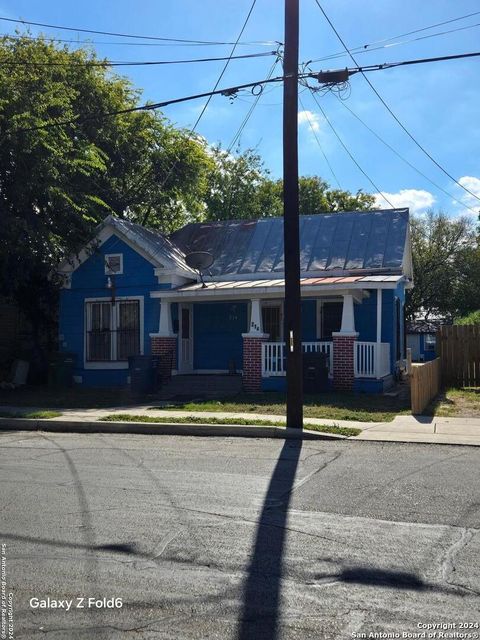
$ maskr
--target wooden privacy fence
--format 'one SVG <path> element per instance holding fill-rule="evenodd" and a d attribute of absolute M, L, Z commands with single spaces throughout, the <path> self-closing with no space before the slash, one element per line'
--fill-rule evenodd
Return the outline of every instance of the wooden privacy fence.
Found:
<path fill-rule="evenodd" d="M 480 386 L 480 325 L 454 325 L 452 326 L 440 326 L 437 332 L 437 353 L 441 360 L 442 377 L 444 384 L 455 386 Z"/>
<path fill-rule="evenodd" d="M 441 386 L 441 364 L 440 357 L 425 363 L 408 363 L 411 397 L 411 411 L 414 415 L 423 413 L 422 412 L 438 394 Z"/>

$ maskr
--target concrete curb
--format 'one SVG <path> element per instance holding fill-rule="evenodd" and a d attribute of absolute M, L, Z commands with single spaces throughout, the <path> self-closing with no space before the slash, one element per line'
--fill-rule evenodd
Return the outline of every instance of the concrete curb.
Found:
<path fill-rule="evenodd" d="M 0 422 L 0 431 L 36 431 L 78 433 L 100 433 L 157 435 L 239 437 L 272 438 L 315 440 L 343 440 L 349 438 L 346 436 L 307 430 L 300 431 L 276 426 L 233 425 L 221 425 L 205 423 L 158 423 L 124 422 L 80 421 L 66 421 L 47 419 L 34 419 L 1 417 Z"/>

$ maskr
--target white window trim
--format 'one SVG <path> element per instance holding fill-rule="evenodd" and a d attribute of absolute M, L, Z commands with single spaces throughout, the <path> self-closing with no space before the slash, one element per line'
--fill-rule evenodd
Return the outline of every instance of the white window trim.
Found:
<path fill-rule="evenodd" d="M 94 362 L 87 361 L 87 342 L 86 335 L 88 324 L 88 319 L 87 315 L 88 303 L 97 302 L 112 303 L 111 295 L 107 297 L 84 298 L 84 328 L 83 332 L 84 350 L 84 369 L 99 370 L 109 370 L 128 369 L 128 361 Z M 115 298 L 115 302 L 126 300 L 139 302 L 140 344 L 140 355 L 144 355 L 144 296 L 119 296 Z M 116 317 L 114 313 L 114 320 L 116 323 Z"/>
<path fill-rule="evenodd" d="M 105 265 L 105 275 L 122 275 L 123 273 L 123 253 L 115 253 L 111 254 L 106 254 L 104 255 Z M 109 258 L 116 258 L 116 257 L 120 258 L 120 269 L 117 271 L 112 271 L 108 268 L 108 264 Z"/>

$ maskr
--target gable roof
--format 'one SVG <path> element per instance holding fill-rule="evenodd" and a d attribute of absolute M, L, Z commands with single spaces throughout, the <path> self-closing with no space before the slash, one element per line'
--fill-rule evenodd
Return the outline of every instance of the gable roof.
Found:
<path fill-rule="evenodd" d="M 152 261 L 163 267 L 172 268 L 177 268 L 183 271 L 187 271 L 196 277 L 196 273 L 192 271 L 185 261 L 185 254 L 167 237 L 158 232 L 149 229 L 143 226 L 124 219 L 117 218 L 113 216 L 108 216 L 103 223 L 105 225 L 109 224 L 122 235 L 140 247 L 151 257 Z"/>
<path fill-rule="evenodd" d="M 405 273 L 410 276 L 409 217 L 408 208 L 397 209 L 300 216 L 300 267 L 302 273 L 322 272 L 337 273 Z M 209 271 L 212 277 L 220 277 L 244 275 L 248 278 L 258 274 L 272 274 L 277 277 L 284 271 L 283 218 L 278 217 L 255 220 L 239 220 L 189 224 L 171 235 L 170 239 L 185 254 L 195 251 L 208 251 L 214 256 L 214 262 Z"/>
<path fill-rule="evenodd" d="M 90 257 L 95 248 L 97 243 L 103 244 L 114 232 L 121 238 L 141 252 L 143 256 L 156 267 L 175 271 L 196 280 L 197 274 L 186 264 L 184 253 L 167 237 L 158 232 L 154 231 L 135 223 L 109 215 L 96 229 L 94 240 L 82 250 L 76 258 L 64 260 L 58 270 L 66 272 L 74 270 Z"/>

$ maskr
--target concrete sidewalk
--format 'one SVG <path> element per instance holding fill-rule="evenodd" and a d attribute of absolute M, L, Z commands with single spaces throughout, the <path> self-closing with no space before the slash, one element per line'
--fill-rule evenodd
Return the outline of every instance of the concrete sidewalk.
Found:
<path fill-rule="evenodd" d="M 374 423 L 316 418 L 305 418 L 304 425 L 307 431 L 309 425 L 341 426 L 362 429 L 361 434 L 351 438 L 358 440 L 439 444 L 469 445 L 480 446 L 480 418 L 446 418 L 422 416 L 399 415 L 390 423 Z M 69 425 L 88 423 L 93 431 L 97 422 L 108 415 L 117 414 L 145 415 L 162 417 L 203 418 L 202 424 L 170 424 L 168 432 L 177 430 L 178 434 L 229 435 L 229 426 L 209 424 L 209 418 L 220 418 L 276 421 L 285 422 L 285 416 L 253 413 L 203 412 L 151 409 L 149 405 L 136 405 L 131 407 L 95 409 L 61 409 L 62 416 L 46 420 L 36 421 L 43 423 L 55 423 L 56 430 L 60 431 L 63 424 L 67 432 Z M 262 437 L 278 436 L 284 431 L 276 427 L 255 427 L 230 425 L 232 435 L 249 435 L 255 433 Z M 115 425 L 122 425 L 122 432 L 128 432 L 129 424 L 133 433 L 148 432 L 166 433 L 165 423 L 152 424 L 144 423 L 103 423 L 102 427 L 109 425 L 113 429 Z M 1 411 L 20 414 L 29 411 L 43 410 L 39 408 L 10 407 L 0 407 Z M 346 437 L 327 434 L 327 437 L 344 439 Z M 5 424 L 5 418 L 0 420 Z"/>
<path fill-rule="evenodd" d="M 375 441 L 408 442 L 471 445 L 480 446 L 480 418 L 455 418 L 405 415 L 399 415 L 390 423 L 367 424 L 363 422 L 362 432 L 356 439 Z"/>

